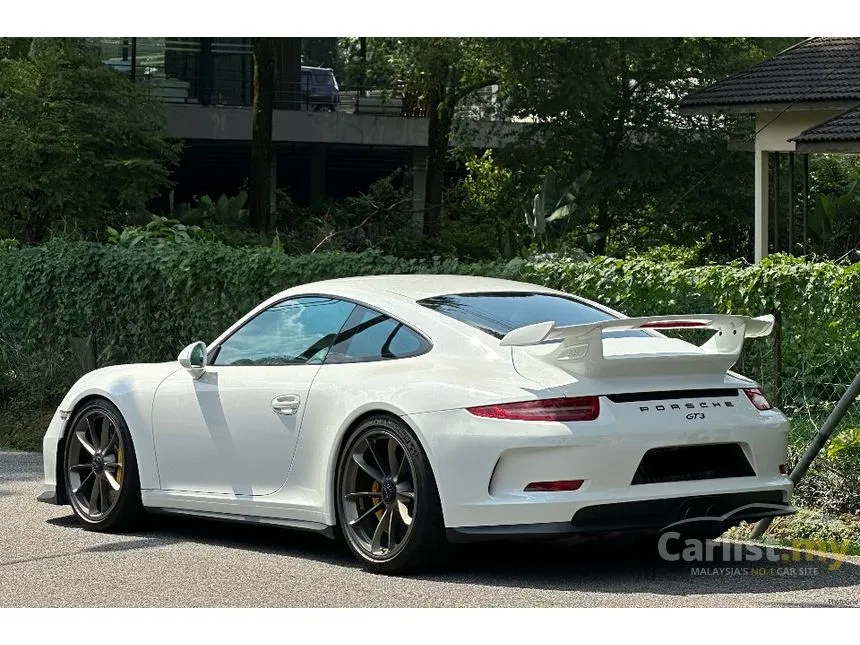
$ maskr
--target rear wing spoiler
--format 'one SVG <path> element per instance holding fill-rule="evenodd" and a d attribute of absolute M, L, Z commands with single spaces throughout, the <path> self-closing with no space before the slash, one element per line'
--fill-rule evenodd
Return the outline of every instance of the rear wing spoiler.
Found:
<path fill-rule="evenodd" d="M 500 346 L 522 347 L 537 346 L 552 341 L 562 340 L 550 353 L 539 356 L 546 361 L 556 363 L 567 371 L 580 375 L 622 375 L 727 371 L 737 362 L 745 339 L 770 335 L 773 329 L 775 318 L 771 315 L 756 317 L 716 314 L 696 314 L 640 317 L 615 319 L 569 326 L 556 326 L 552 320 L 514 329 L 501 339 Z M 707 329 L 716 331 L 711 338 L 693 351 L 653 353 L 625 353 L 608 357 L 604 355 L 603 332 L 634 330 L 666 330 L 670 329 Z"/>

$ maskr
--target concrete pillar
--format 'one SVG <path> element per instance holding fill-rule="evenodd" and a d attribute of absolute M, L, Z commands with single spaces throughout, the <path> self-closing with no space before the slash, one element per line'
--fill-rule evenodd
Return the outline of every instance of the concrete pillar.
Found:
<path fill-rule="evenodd" d="M 412 183 L 412 220 L 416 230 L 423 231 L 424 214 L 426 203 L 427 159 L 428 154 L 426 148 L 415 148 L 413 151 L 412 165 L 410 171 Z"/>
<path fill-rule="evenodd" d="M 326 152 L 324 144 L 312 144 L 311 148 L 310 171 L 310 200 L 312 204 L 324 200 L 326 195 Z"/>
<path fill-rule="evenodd" d="M 270 166 L 270 182 L 269 186 L 270 198 L 270 224 L 274 227 L 274 216 L 277 206 L 277 163 L 278 153 L 277 148 L 275 148 L 271 157 Z"/>
<path fill-rule="evenodd" d="M 755 154 L 755 214 L 754 231 L 755 235 L 754 252 L 754 258 L 756 263 L 760 262 L 768 254 L 769 232 L 769 151 L 756 149 Z"/>

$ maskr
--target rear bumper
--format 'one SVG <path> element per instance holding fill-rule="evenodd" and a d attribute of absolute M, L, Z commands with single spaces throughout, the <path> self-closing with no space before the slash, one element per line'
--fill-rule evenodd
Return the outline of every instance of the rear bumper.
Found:
<path fill-rule="evenodd" d="M 601 504 L 580 508 L 568 522 L 555 522 L 528 524 L 460 527 L 447 529 L 447 536 L 450 542 L 475 542 L 506 539 L 547 540 L 608 535 L 646 533 L 660 533 L 665 531 L 692 532 L 698 530 L 722 532 L 742 521 L 755 521 L 768 517 L 791 515 L 796 512 L 792 506 L 782 500 L 783 496 L 780 490 L 716 495 L 708 495 Z"/>
<path fill-rule="evenodd" d="M 411 423 L 418 428 L 433 466 L 447 529 L 466 529 L 474 527 L 539 525 L 581 523 L 586 508 L 629 503 L 635 509 L 659 500 L 681 500 L 705 496 L 757 493 L 773 495 L 777 505 L 789 503 L 793 487 L 791 480 L 779 472 L 786 462 L 788 422 L 778 411 L 757 412 L 744 396 L 734 405 L 709 414 L 712 421 L 706 426 L 675 412 L 653 420 L 643 413 L 640 420 L 638 402 L 628 404 L 602 403 L 599 419 L 584 423 L 522 422 L 474 417 L 463 409 L 408 416 Z M 704 464 L 667 481 L 635 481 L 646 454 L 653 449 L 710 447 L 735 443 L 750 468 L 742 472 L 715 472 L 720 469 Z M 578 490 L 545 492 L 528 490 L 530 482 L 582 481 Z M 663 526 L 676 518 L 662 514 L 656 522 Z M 673 459 L 692 458 L 681 450 Z"/>

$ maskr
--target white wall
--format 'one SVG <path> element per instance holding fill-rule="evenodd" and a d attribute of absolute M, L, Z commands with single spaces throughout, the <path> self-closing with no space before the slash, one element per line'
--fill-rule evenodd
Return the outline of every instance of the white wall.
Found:
<path fill-rule="evenodd" d="M 427 119 L 340 113 L 275 110 L 273 117 L 273 141 L 278 142 L 326 143 L 409 147 L 427 147 L 429 123 Z M 251 137 L 252 109 L 191 105 L 166 105 L 167 129 L 174 136 L 186 139 L 229 140 L 249 141 Z"/>
<path fill-rule="evenodd" d="M 830 110 L 788 111 L 783 113 L 775 112 L 760 112 L 756 114 L 756 139 L 755 143 L 756 151 L 790 152 L 795 150 L 795 144 L 788 139 L 798 136 L 801 132 L 843 112 L 844 109 Z"/>

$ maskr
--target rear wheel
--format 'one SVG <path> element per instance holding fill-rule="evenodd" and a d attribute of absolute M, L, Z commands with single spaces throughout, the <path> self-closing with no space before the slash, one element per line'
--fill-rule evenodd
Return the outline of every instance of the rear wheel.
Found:
<path fill-rule="evenodd" d="M 439 555 L 441 546 L 445 544 L 441 507 L 435 481 L 426 454 L 408 429 L 400 422 L 384 415 L 365 420 L 349 439 L 340 457 L 336 487 L 339 524 L 345 540 L 357 558 L 373 571 L 388 574 L 412 572 L 430 565 Z"/>
<path fill-rule="evenodd" d="M 75 415 L 68 426 L 65 445 L 64 473 L 67 495 L 72 509 L 85 528 L 100 531 L 116 531 L 128 528 L 142 515 L 139 480 L 135 454 L 128 428 L 120 412 L 114 405 L 103 398 L 87 402 Z"/>

